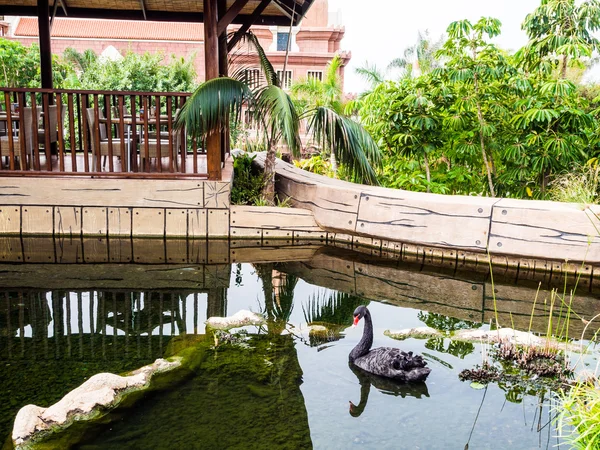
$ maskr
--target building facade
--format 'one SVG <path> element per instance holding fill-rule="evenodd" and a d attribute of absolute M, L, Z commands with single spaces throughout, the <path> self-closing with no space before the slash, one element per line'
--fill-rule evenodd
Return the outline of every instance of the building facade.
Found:
<path fill-rule="evenodd" d="M 138 53 L 149 52 L 188 58 L 193 58 L 199 81 L 205 80 L 203 23 L 183 23 L 131 21 L 55 18 L 51 32 L 52 52 L 61 55 L 68 46 L 80 52 L 90 49 L 99 55 L 116 51 L 121 53 L 132 51 Z M 253 26 L 252 30 L 257 36 L 275 69 L 281 76 L 285 65 L 285 85 L 293 81 L 311 76 L 321 78 L 328 63 L 338 53 L 345 67 L 351 57 L 351 53 L 341 50 L 341 42 L 344 35 L 344 28 L 341 24 L 339 13 L 329 13 L 328 0 L 316 0 L 298 27 L 275 27 Z M 5 36 L 27 45 L 38 42 L 38 31 L 37 18 L 5 16 Z M 243 57 L 246 50 L 240 46 L 230 53 L 234 71 L 236 63 L 254 70 L 259 68 L 257 59 Z M 286 61 L 286 49 L 290 39 L 290 50 Z M 343 66 L 339 74 L 343 82 Z M 238 27 L 232 25 L 228 30 L 233 31 Z"/>

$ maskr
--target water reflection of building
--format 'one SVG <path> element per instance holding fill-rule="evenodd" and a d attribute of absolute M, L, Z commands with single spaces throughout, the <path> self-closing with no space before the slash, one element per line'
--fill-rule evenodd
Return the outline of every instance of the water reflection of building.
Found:
<path fill-rule="evenodd" d="M 171 337 L 185 333 L 196 334 L 204 332 L 204 322 L 208 316 L 226 316 L 226 286 L 195 291 L 56 291 L 6 291 L 0 294 L 0 359 L 26 359 L 30 360 L 60 358 L 89 359 L 104 358 L 154 358 L 161 357 Z"/>

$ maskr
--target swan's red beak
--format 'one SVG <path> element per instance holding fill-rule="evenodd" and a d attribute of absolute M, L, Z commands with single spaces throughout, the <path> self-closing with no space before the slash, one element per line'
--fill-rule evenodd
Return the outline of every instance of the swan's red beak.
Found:
<path fill-rule="evenodd" d="M 354 317 L 353 326 L 357 326 L 360 319 L 359 315 Z"/>

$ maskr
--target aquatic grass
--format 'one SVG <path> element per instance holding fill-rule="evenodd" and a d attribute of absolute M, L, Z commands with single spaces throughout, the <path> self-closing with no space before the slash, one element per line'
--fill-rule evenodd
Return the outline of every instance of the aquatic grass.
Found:
<path fill-rule="evenodd" d="M 578 383 L 570 389 L 564 391 L 559 394 L 561 402 L 558 408 L 558 429 L 561 437 L 565 438 L 572 446 L 573 448 L 589 450 L 594 450 L 600 448 L 600 387 L 596 378 L 593 382 L 587 381 Z"/>

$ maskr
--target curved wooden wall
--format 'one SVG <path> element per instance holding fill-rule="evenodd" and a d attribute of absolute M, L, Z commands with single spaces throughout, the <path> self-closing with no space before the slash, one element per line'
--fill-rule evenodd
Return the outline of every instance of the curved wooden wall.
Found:
<path fill-rule="evenodd" d="M 580 205 L 555 202 L 469 196 L 451 196 L 421 193 L 355 184 L 310 173 L 278 159 L 276 167 L 278 192 L 291 199 L 294 206 L 312 211 L 316 221 L 324 230 L 381 240 L 397 241 L 425 246 L 509 256 L 596 263 L 600 263 L 600 222 L 596 215 L 600 215 L 600 206 L 594 205 L 585 208 Z M 264 162 L 264 155 L 260 154 L 256 160 L 259 165 Z"/>

